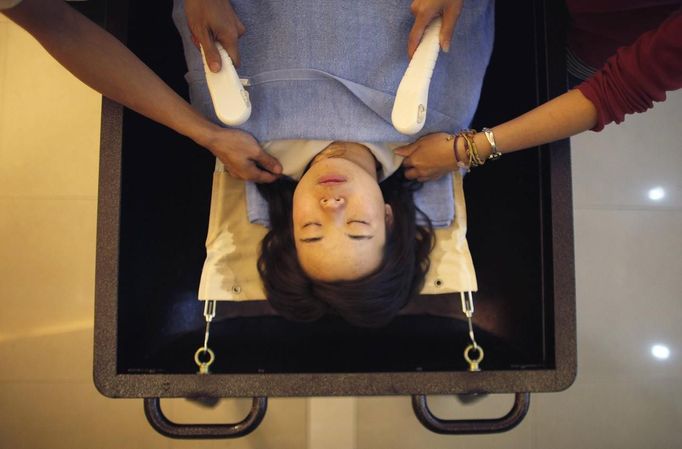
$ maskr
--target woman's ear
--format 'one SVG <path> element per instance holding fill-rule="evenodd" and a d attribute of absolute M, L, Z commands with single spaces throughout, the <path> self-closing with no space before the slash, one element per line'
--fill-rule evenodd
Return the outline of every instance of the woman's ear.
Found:
<path fill-rule="evenodd" d="M 387 228 L 392 229 L 394 218 L 392 208 L 390 204 L 385 204 L 385 220 Z"/>

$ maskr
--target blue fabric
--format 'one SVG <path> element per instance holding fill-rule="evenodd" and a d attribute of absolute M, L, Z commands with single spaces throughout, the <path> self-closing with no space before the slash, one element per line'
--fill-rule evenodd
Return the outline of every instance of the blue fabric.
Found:
<path fill-rule="evenodd" d="M 344 86 L 357 99 L 387 122 L 391 123 L 391 114 L 395 96 L 368 87 L 317 69 L 297 68 L 299 69 L 285 69 L 266 72 L 247 78 L 249 86 L 255 86 L 271 82 L 292 81 L 334 81 Z"/>
<path fill-rule="evenodd" d="M 285 69 L 261 73 L 248 79 L 248 86 L 255 86 L 266 83 L 288 80 L 310 81 L 333 80 L 344 86 L 353 95 L 383 119 L 390 123 L 392 109 L 395 97 L 319 70 L 309 69 Z M 455 212 L 451 173 L 436 181 L 425 183 L 424 187 L 415 193 L 414 197 L 417 207 L 428 216 L 434 227 L 447 227 L 453 222 Z M 269 216 L 267 202 L 260 194 L 253 182 L 246 182 L 246 193 L 247 213 L 250 222 L 269 227 Z M 426 221 L 423 216 L 418 215 L 417 220 L 418 225 L 426 225 Z"/>
<path fill-rule="evenodd" d="M 406 42 L 413 20 L 410 10 L 410 0 L 233 0 L 232 5 L 248 31 L 239 40 L 241 63 L 239 77 L 250 78 L 266 72 L 285 69 L 312 69 L 319 70 L 392 98 L 407 67 Z M 424 129 L 416 136 L 405 136 L 397 132 L 383 114 L 371 109 L 354 95 L 350 95 L 347 87 L 335 80 L 285 80 L 259 84 L 248 88 L 252 105 L 252 116 L 240 128 L 251 133 L 260 141 L 280 139 L 321 139 L 375 142 L 408 142 L 431 132 L 453 131 L 468 127 L 476 109 L 485 72 L 492 48 L 494 4 L 492 0 L 465 0 L 455 31 L 450 52 L 440 54 L 431 83 L 428 112 Z M 201 55 L 192 42 L 184 13 L 183 0 L 175 0 L 173 16 L 181 35 L 188 66 L 188 79 L 192 104 L 217 123 L 206 84 Z"/>
<path fill-rule="evenodd" d="M 494 0 L 465 0 L 457 25 L 449 53 L 440 53 L 430 86 L 428 111 L 424 128 L 417 136 L 403 136 L 392 127 L 390 116 L 397 88 L 408 64 L 406 52 L 407 37 L 413 22 L 409 0 L 233 0 L 232 5 L 248 32 L 239 41 L 241 61 L 239 77 L 248 79 L 252 111 L 250 119 L 239 127 L 262 141 L 281 139 L 312 139 L 366 142 L 410 142 L 425 134 L 446 131 L 451 132 L 468 127 L 476 109 L 485 72 L 492 49 Z M 206 82 L 201 55 L 192 42 L 185 18 L 183 0 L 174 0 L 173 17 L 181 36 L 188 66 L 187 80 L 193 105 L 216 123 L 220 124 L 214 112 Z M 435 182 L 428 182 L 415 195 L 415 203 L 439 226 L 448 226 L 454 217 L 451 175 Z M 254 220 L 262 220 L 262 202 L 253 185 L 247 184 L 247 203 Z"/>

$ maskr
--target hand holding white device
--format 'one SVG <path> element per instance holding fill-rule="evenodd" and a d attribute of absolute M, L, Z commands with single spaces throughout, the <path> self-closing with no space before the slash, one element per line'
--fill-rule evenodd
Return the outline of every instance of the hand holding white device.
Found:
<path fill-rule="evenodd" d="M 396 130 L 402 134 L 411 135 L 420 131 L 424 125 L 427 111 L 429 86 L 440 48 L 439 39 L 441 24 L 441 18 L 433 20 L 424 33 L 423 37 L 410 62 L 398 88 L 392 112 L 391 120 Z"/>
<path fill-rule="evenodd" d="M 207 64 L 203 48 L 201 50 L 208 87 L 216 115 L 225 125 L 236 126 L 242 124 L 250 117 L 251 111 L 251 105 L 248 93 L 244 88 L 231 60 L 227 52 L 220 43 L 216 42 L 216 46 L 220 54 L 222 63 L 221 70 L 216 73 L 212 72 Z"/>

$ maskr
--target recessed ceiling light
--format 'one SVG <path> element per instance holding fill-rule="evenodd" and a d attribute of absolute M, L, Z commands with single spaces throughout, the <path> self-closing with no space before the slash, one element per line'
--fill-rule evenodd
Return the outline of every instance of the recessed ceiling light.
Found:
<path fill-rule="evenodd" d="M 656 358 L 662 360 L 668 359 L 670 355 L 670 349 L 666 346 L 661 344 L 657 344 L 652 346 L 651 351 L 652 355 Z"/>
<path fill-rule="evenodd" d="M 665 197 L 665 190 L 661 187 L 656 187 L 654 188 L 653 188 L 648 191 L 648 198 L 654 201 L 659 201 Z"/>

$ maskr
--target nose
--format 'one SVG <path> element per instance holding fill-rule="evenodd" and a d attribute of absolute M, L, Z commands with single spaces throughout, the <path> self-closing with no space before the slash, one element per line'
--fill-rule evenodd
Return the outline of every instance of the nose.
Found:
<path fill-rule="evenodd" d="M 343 208 L 345 204 L 345 199 L 341 197 L 334 197 L 330 198 L 321 198 L 320 203 L 322 208 L 328 210 L 337 210 Z"/>

